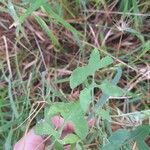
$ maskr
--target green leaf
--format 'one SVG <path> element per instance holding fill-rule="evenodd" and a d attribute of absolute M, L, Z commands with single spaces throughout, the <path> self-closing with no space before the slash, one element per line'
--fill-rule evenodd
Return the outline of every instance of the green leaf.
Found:
<path fill-rule="evenodd" d="M 109 65 L 113 63 L 113 59 L 111 57 L 107 56 L 103 58 L 102 58 L 98 64 L 97 70 L 108 66 Z"/>
<path fill-rule="evenodd" d="M 96 112 L 99 108 L 103 108 L 101 107 L 106 103 L 109 98 L 109 96 L 105 94 L 102 94 L 101 98 L 99 99 L 95 106 L 93 110 L 95 111 L 96 109 Z M 119 67 L 117 67 L 116 70 L 117 70 L 117 74 L 115 76 L 112 80 L 112 84 L 116 85 L 119 81 L 121 77 L 122 73 L 122 69 Z M 92 112 L 89 116 L 90 118 L 92 116 Z"/>
<path fill-rule="evenodd" d="M 61 47 L 59 43 L 57 38 L 56 37 L 53 33 L 52 30 L 49 29 L 49 28 L 42 18 L 38 16 L 35 16 L 35 18 L 41 27 L 47 34 L 50 39 L 55 46 L 60 47 Z"/>
<path fill-rule="evenodd" d="M 117 72 L 115 76 L 112 80 L 112 84 L 116 85 L 120 80 L 120 79 L 122 75 L 122 71 L 121 67 L 116 67 L 116 70 Z"/>
<path fill-rule="evenodd" d="M 135 140 L 138 146 L 138 149 L 141 150 L 149 150 L 149 148 L 147 144 L 146 145 L 145 140 L 146 136 L 150 134 L 150 126 L 148 125 L 142 125 L 131 131 L 129 131 L 125 129 L 120 129 L 113 133 L 112 134 L 108 139 L 109 142 L 105 145 L 104 146 L 102 149 L 103 150 L 120 150 L 120 147 L 123 146 L 123 145 L 131 140 Z"/>
<path fill-rule="evenodd" d="M 39 135 L 53 135 L 57 140 L 59 137 L 59 136 L 58 132 L 53 129 L 50 123 L 51 122 L 48 122 L 44 120 L 42 120 L 42 122 L 37 123 L 35 127 L 34 128 L 35 132 Z"/>
<path fill-rule="evenodd" d="M 139 149 L 142 150 L 149 150 L 149 146 L 145 143 L 145 140 L 146 136 L 150 134 L 150 126 L 148 125 L 144 125 L 137 127 L 135 130 L 131 131 L 131 135 L 130 138 L 133 138 L 137 143 Z"/>
<path fill-rule="evenodd" d="M 80 99 L 80 105 L 84 112 L 86 112 L 92 99 L 91 94 L 91 88 L 86 88 L 82 90 L 79 97 Z"/>
<path fill-rule="evenodd" d="M 95 113 L 99 116 L 104 120 L 106 120 L 110 121 L 111 119 L 109 112 L 109 111 L 102 109 L 97 109 Z"/>
<path fill-rule="evenodd" d="M 109 139 L 109 141 L 113 141 L 113 142 L 118 144 L 122 143 L 130 137 L 130 135 L 128 131 L 129 130 L 124 129 L 120 129 L 118 130 L 111 135 Z"/>
<path fill-rule="evenodd" d="M 103 93 L 109 96 L 116 97 L 122 96 L 126 93 L 125 90 L 124 90 L 117 86 L 106 80 L 105 81 L 104 80 L 100 86 L 101 89 Z"/>
<path fill-rule="evenodd" d="M 53 10 L 49 4 L 44 4 L 43 6 L 46 12 L 54 19 L 56 19 L 54 20 L 61 24 L 67 29 L 71 31 L 75 36 L 80 35 L 82 34 L 78 31 L 71 25 L 61 17 L 53 11 Z"/>
<path fill-rule="evenodd" d="M 142 111 L 142 112 L 145 116 L 146 117 L 150 117 L 150 109 L 146 110 Z"/>
<path fill-rule="evenodd" d="M 87 76 L 90 75 L 94 74 L 97 70 L 105 67 L 113 63 L 113 61 L 111 57 L 107 56 L 103 58 L 100 60 L 100 55 L 98 50 L 96 49 L 94 49 L 91 54 L 90 57 L 89 62 L 87 66 L 87 70 L 88 72 Z"/>
<path fill-rule="evenodd" d="M 146 43 L 145 42 L 143 35 L 139 32 L 131 28 L 126 28 L 125 31 L 129 33 L 130 33 L 135 36 L 141 40 L 142 44 Z"/>
<path fill-rule="evenodd" d="M 146 41 L 148 42 L 144 42 L 142 45 L 141 53 L 137 55 L 137 58 L 136 59 L 132 61 L 132 64 L 136 62 L 136 61 L 140 61 L 138 60 L 147 54 L 145 53 L 149 53 L 147 52 L 150 51 L 150 41 Z"/>
<path fill-rule="evenodd" d="M 8 135 L 5 142 L 4 146 L 5 148 L 3 149 L 7 150 L 11 150 L 12 148 L 11 141 L 12 143 L 13 135 L 13 130 L 11 130 L 13 129 L 9 130 Z"/>
<path fill-rule="evenodd" d="M 47 116 L 45 117 L 50 117 L 51 115 L 51 117 L 57 114 L 62 114 L 60 115 L 64 118 L 65 122 L 65 123 L 70 122 L 72 123 L 75 129 L 75 133 L 82 139 L 84 139 L 86 137 L 88 130 L 88 126 L 87 122 L 84 118 L 84 114 L 83 111 L 80 106 L 79 102 L 75 103 L 64 103 L 60 102 L 62 103 L 56 103 L 50 107 L 45 115 Z"/>
<path fill-rule="evenodd" d="M 80 143 L 77 143 L 75 147 L 76 147 L 76 150 L 83 150 L 82 145 L 81 147 Z"/>
<path fill-rule="evenodd" d="M 99 63 L 100 59 L 100 54 L 98 50 L 96 49 L 95 49 L 91 52 L 89 60 L 88 65 L 92 67 L 94 66 L 94 67 Z"/>
<path fill-rule="evenodd" d="M 19 18 L 18 17 L 16 10 L 14 7 L 13 3 L 9 0 L 8 3 L 8 5 L 7 5 L 9 13 L 12 17 L 15 23 L 16 22 L 17 22 Z M 16 28 L 16 33 L 18 34 L 19 31 L 23 31 L 21 32 L 25 35 L 24 31 L 20 24 L 18 24 L 18 26 Z"/>
<path fill-rule="evenodd" d="M 130 136 L 130 133 L 125 129 L 120 129 L 118 130 L 111 135 L 108 140 L 110 141 L 105 145 L 104 146 L 102 149 L 103 150 L 119 150 L 119 149 L 123 144 Z"/>
<path fill-rule="evenodd" d="M 80 142 L 80 139 L 77 135 L 73 134 L 69 134 L 66 136 L 65 137 L 63 140 L 63 144 L 73 144 L 78 142 L 79 140 Z"/>
<path fill-rule="evenodd" d="M 103 58 L 100 60 L 99 56 L 100 57 L 99 51 L 96 49 L 94 49 L 91 54 L 90 57 L 88 65 L 81 67 L 76 68 L 72 73 L 70 77 L 70 87 L 73 89 L 78 86 L 78 85 L 82 83 L 86 80 L 88 76 L 93 75 L 97 70 L 107 66 L 111 64 L 113 62 L 112 58 L 108 56 Z"/>
<path fill-rule="evenodd" d="M 87 68 L 85 67 L 79 67 L 75 69 L 72 73 L 70 77 L 70 87 L 73 89 L 79 85 L 79 84 L 83 83 L 86 79 L 88 75 L 87 70 Z"/>
<path fill-rule="evenodd" d="M 56 139 L 54 144 L 55 150 L 64 150 L 64 149 L 63 145 L 60 140 L 58 142 Z M 44 150 L 48 150 L 52 149 L 51 144 L 50 147 L 46 147 L 46 149 Z"/>
<path fill-rule="evenodd" d="M 26 11 L 19 19 L 20 24 L 21 24 L 25 21 L 27 17 L 31 15 L 33 12 L 39 8 L 41 7 L 39 6 L 42 6 L 45 2 L 46 4 L 47 0 L 35 0 L 33 3 L 32 2 L 30 6 Z"/>

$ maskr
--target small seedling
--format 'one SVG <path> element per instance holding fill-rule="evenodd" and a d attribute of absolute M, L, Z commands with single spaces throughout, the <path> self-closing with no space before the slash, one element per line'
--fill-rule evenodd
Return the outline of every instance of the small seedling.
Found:
<path fill-rule="evenodd" d="M 80 141 L 84 140 L 88 133 L 88 124 L 86 120 L 85 121 L 85 116 L 89 109 L 90 105 L 90 103 L 94 102 L 94 98 L 92 93 L 95 87 L 99 88 L 103 93 L 109 96 L 121 96 L 125 94 L 125 90 L 124 90 L 107 80 L 101 81 L 101 84 L 99 85 L 94 82 L 91 85 L 90 83 L 81 90 L 79 98 L 79 101 L 73 102 L 63 103 L 65 102 L 58 102 L 46 107 L 45 110 L 44 120 L 40 123 L 37 124 L 35 128 L 36 133 L 40 134 L 41 135 L 51 135 L 55 140 L 56 141 L 60 143 L 69 143 L 71 144 Z M 107 67 L 113 63 L 113 59 L 111 57 L 107 56 L 101 59 L 100 60 L 100 55 L 98 49 L 94 49 L 91 54 L 87 65 L 86 66 L 78 67 L 73 71 L 70 77 L 70 87 L 73 89 L 82 84 L 86 81 L 88 82 L 88 77 L 93 75 L 99 70 L 103 68 Z M 62 140 L 60 140 L 61 132 L 62 134 L 62 129 L 58 131 L 54 130 L 54 129 L 50 120 L 54 115 L 60 115 L 64 118 L 65 122 L 64 126 L 67 122 L 72 122 L 74 126 L 75 130 L 75 134 L 72 135 L 72 134 L 66 137 Z M 109 112 L 102 109 L 99 111 L 95 112 L 100 115 L 103 115 L 103 119 L 104 118 L 110 119 Z"/>

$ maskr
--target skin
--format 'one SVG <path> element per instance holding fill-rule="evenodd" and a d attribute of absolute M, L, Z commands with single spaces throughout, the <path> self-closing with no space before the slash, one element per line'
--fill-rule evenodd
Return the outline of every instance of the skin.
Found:
<path fill-rule="evenodd" d="M 28 133 L 17 142 L 14 146 L 13 150 L 30 150 L 28 149 L 33 150 L 44 150 L 45 146 L 44 139 L 39 135 L 37 135 L 35 134 L 33 129 L 31 129 Z M 62 124 L 63 126 L 64 120 L 62 117 L 58 116 L 54 116 L 51 121 L 52 121 L 52 122 L 56 129 L 57 129 L 61 128 Z M 74 132 L 74 128 L 72 123 L 68 123 L 64 128 L 63 132 L 64 134 L 64 135 Z M 89 126 L 93 126 L 94 124 L 94 120 L 91 120 L 88 122 Z"/>

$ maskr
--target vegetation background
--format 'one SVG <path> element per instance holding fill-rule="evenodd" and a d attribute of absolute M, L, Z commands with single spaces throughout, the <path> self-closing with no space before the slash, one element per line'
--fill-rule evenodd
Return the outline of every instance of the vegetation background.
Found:
<path fill-rule="evenodd" d="M 69 102 L 77 101 L 83 88 L 93 81 L 100 83 L 106 79 L 111 81 L 117 72 L 118 86 L 114 88 L 106 86 L 106 91 L 111 92 L 117 92 L 120 88 L 132 93 L 131 95 L 111 96 L 106 100 L 94 117 L 96 121 L 94 126 L 88 132 L 87 136 L 79 142 L 75 140 L 73 143 L 77 149 L 132 149 L 147 150 L 150 146 L 150 74 L 150 0 L 57 0 L 0 0 L 0 149 L 10 150 L 16 141 L 20 139 L 25 131 L 34 126 L 42 117 L 46 102 L 51 105 L 57 102 Z M 101 58 L 108 56 L 113 59 L 113 64 L 104 68 L 97 70 L 94 76 L 90 77 L 81 85 L 73 89 L 69 88 L 70 76 L 73 72 L 73 70 L 88 63 L 90 55 L 95 48 L 98 50 Z M 94 87 L 92 98 L 92 102 L 86 115 L 92 110 L 102 96 L 102 91 Z"/>

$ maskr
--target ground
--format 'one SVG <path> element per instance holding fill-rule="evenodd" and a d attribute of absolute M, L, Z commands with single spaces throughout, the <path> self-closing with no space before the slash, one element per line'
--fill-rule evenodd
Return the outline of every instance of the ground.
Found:
<path fill-rule="evenodd" d="M 148 127 L 149 123 L 150 101 L 150 0 L 117 0 L 113 1 L 107 0 L 74 1 L 66 0 L 51 1 L 35 0 L 12 0 L 14 1 L 1 0 L 0 3 L 0 127 L 0 141 L 1 149 L 11 149 L 16 141 L 20 139 L 26 129 L 29 129 L 36 125 L 38 121 L 42 118 L 44 109 L 46 108 L 47 103 L 51 105 L 57 102 L 65 102 L 67 103 L 79 101 L 81 90 L 93 81 L 100 83 L 106 79 L 110 81 L 115 77 L 118 68 L 118 87 L 132 93 L 130 96 L 126 95 L 114 97 L 109 97 L 109 100 L 101 107 L 104 109 L 94 116 L 96 123 L 89 131 L 85 139 L 82 140 L 82 147 L 89 149 L 96 149 L 104 147 L 111 136 L 120 129 L 133 130 L 141 127 L 143 131 L 148 131 L 143 138 L 149 146 L 149 131 Z M 94 77 L 89 76 L 83 84 L 71 89 L 70 84 L 70 76 L 77 67 L 85 66 L 87 64 L 93 49 L 98 49 L 101 58 L 108 56 L 113 59 L 113 63 L 106 67 L 96 71 Z M 94 88 L 92 103 L 85 114 L 86 117 L 94 108 L 103 94 L 101 90 Z M 140 149 L 139 143 L 133 137 L 129 143 L 131 149 Z M 124 144 L 122 148 L 128 147 Z M 109 116 L 112 120 L 107 120 Z"/>

